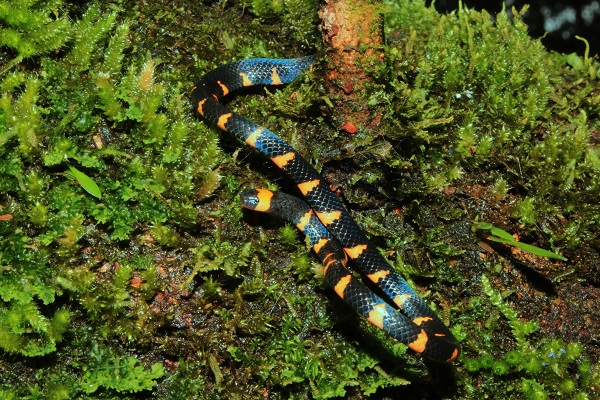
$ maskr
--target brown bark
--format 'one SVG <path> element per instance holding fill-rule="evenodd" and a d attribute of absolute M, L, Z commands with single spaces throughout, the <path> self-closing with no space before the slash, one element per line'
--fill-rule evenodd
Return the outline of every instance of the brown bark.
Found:
<path fill-rule="evenodd" d="M 380 120 L 380 115 L 372 115 L 367 105 L 367 85 L 373 82 L 373 78 L 365 73 L 365 68 L 371 69 L 383 61 L 384 54 L 381 47 L 383 43 L 381 9 L 381 3 L 367 0 L 327 0 L 320 14 L 324 41 L 328 47 L 327 54 L 328 63 L 326 76 L 331 100 L 334 105 L 333 112 L 334 119 L 338 124 L 339 128 L 349 133 L 354 133 L 358 130 L 375 130 Z"/>

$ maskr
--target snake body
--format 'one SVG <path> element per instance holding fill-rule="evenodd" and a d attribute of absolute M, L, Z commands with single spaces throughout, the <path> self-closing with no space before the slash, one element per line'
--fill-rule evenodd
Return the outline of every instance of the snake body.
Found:
<path fill-rule="evenodd" d="M 239 88 L 257 85 L 280 85 L 288 83 L 312 67 L 315 56 L 293 59 L 274 59 L 262 58 L 239 61 L 220 66 L 204 75 L 195 86 L 192 93 L 194 105 L 199 113 L 211 123 L 233 134 L 250 146 L 262 153 L 294 180 L 306 202 L 282 193 L 263 190 L 255 190 L 242 193 L 242 203 L 245 207 L 277 215 L 295 224 L 308 236 L 315 251 L 323 260 L 325 278 L 339 296 L 343 299 L 360 315 L 416 352 L 439 362 L 451 362 L 458 356 L 459 348 L 455 337 L 434 312 L 392 267 L 369 241 L 321 175 L 294 149 L 271 131 L 231 111 L 220 103 L 223 97 Z M 346 268 L 349 259 L 360 273 L 375 284 L 388 297 L 387 302 L 370 290 Z"/>

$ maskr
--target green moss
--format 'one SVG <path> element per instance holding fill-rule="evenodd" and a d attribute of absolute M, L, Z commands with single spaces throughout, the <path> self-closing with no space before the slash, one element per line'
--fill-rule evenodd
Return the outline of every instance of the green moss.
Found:
<path fill-rule="evenodd" d="M 491 371 L 494 375 L 503 376 L 511 373 L 515 379 L 504 388 L 505 393 L 519 392 L 529 399 L 544 398 L 571 398 L 576 392 L 578 396 L 587 396 L 597 390 L 597 382 L 588 379 L 589 373 L 581 374 L 574 378 L 572 373 L 576 366 L 587 365 L 585 369 L 589 371 L 590 359 L 582 358 L 583 345 L 576 343 L 565 343 L 559 339 L 544 339 L 533 343 L 529 338 L 538 328 L 536 324 L 522 320 L 512 307 L 503 300 L 501 294 L 491 286 L 486 275 L 482 277 L 482 288 L 493 304 L 510 323 L 517 348 L 506 352 L 503 356 L 486 354 L 481 354 L 479 358 L 469 358 L 464 361 L 465 368 L 472 373 L 483 371 Z"/>
<path fill-rule="evenodd" d="M 98 49 L 98 42 L 105 38 L 114 25 L 116 17 L 115 13 L 103 16 L 99 8 L 95 7 L 90 7 L 85 13 L 80 20 L 73 25 L 74 39 L 69 54 L 66 58 L 66 62 L 77 72 L 87 71 L 90 67 L 93 58 Z"/>
<path fill-rule="evenodd" d="M 284 225 L 280 230 L 282 243 L 286 244 L 287 245 L 294 245 L 297 243 L 298 237 L 297 232 L 297 228 L 293 226 L 289 225 Z"/>
<path fill-rule="evenodd" d="M 270 22 L 282 22 L 279 32 L 283 35 L 289 35 L 292 39 L 298 43 L 316 43 L 318 37 L 314 28 L 318 23 L 317 15 L 318 7 L 318 3 L 308 0 L 244 0 L 242 3 L 249 6 L 251 12 L 257 16 L 259 21 Z M 267 55 L 269 52 L 269 45 L 265 44 Z"/>
<path fill-rule="evenodd" d="M 40 84 L 40 80 L 33 77 L 28 77 L 24 84 L 22 91 L 17 99 L 13 99 L 8 93 L 4 93 L 1 101 L 2 115 L 5 122 L 3 125 L 4 131 L 0 139 L 0 143 L 5 150 L 12 140 L 16 140 L 18 144 L 17 149 L 23 156 L 27 157 L 32 156 L 37 149 L 39 145 L 40 128 L 41 124 L 40 117 L 40 110 L 37 104 L 38 93 Z"/>
<path fill-rule="evenodd" d="M 501 179 L 502 184 L 496 198 L 505 196 L 506 188 L 524 188 L 528 197 L 514 208 L 513 215 L 526 225 L 534 226 L 541 219 L 561 214 L 561 210 L 579 210 L 596 222 L 598 215 L 584 206 L 575 206 L 578 201 L 588 202 L 597 197 L 598 187 L 593 177 L 597 171 L 588 163 L 590 133 L 598 126 L 587 115 L 597 115 L 599 108 L 586 94 L 593 90 L 593 81 L 584 80 L 582 91 L 565 92 L 558 104 L 551 88 L 560 84 L 563 74 L 562 59 L 548 55 L 539 43 L 530 39 L 517 11 L 513 10 L 515 17 L 511 19 L 502 11 L 494 21 L 486 14 L 463 9 L 456 13 L 439 18 L 429 11 L 416 13 L 417 5 L 405 1 L 390 6 L 390 12 L 387 17 L 390 28 L 404 20 L 405 39 L 392 44 L 386 53 L 387 64 L 380 77 L 395 90 L 385 97 L 380 97 L 378 104 L 386 105 L 396 118 L 391 121 L 394 126 L 383 130 L 392 144 L 403 138 L 420 144 L 425 156 L 420 166 L 425 191 L 458 183 L 464 178 L 466 172 L 483 163 L 489 168 L 505 164 L 511 174 Z M 414 189 L 403 183 L 397 193 L 407 193 Z M 393 40 L 399 33 L 391 29 L 388 34 Z M 416 17 L 422 26 L 410 23 Z M 521 179 L 524 172 L 529 178 L 525 183 Z M 392 165 L 401 161 L 385 160 Z M 484 107 L 471 107 L 477 103 Z"/>
<path fill-rule="evenodd" d="M 101 259 L 114 260 L 112 256 L 86 257 L 91 252 L 110 252 L 115 240 L 133 240 L 131 233 L 142 227 L 154 226 L 161 229 L 160 241 L 173 246 L 178 227 L 195 225 L 199 218 L 193 207 L 196 191 L 202 189 L 205 196 L 215 191 L 217 179 L 213 171 L 219 159 L 215 134 L 196 135 L 199 124 L 188 116 L 177 88 L 154 83 L 154 62 L 145 56 L 123 75 L 122 63 L 130 43 L 129 23 L 117 24 L 117 15 L 91 6 L 80 19 L 70 20 L 62 15 L 62 2 L 3 2 L 0 6 L 0 37 L 19 37 L 12 42 L 0 41 L 0 45 L 16 50 L 18 56 L 2 71 L 0 109 L 0 177 L 2 214 L 12 217 L 1 223 L 0 346 L 4 352 L 33 357 L 56 352 L 58 343 L 68 337 L 74 316 L 101 337 L 119 337 L 129 341 L 147 340 L 157 328 L 146 301 L 154 296 L 157 290 L 156 264 L 142 257 L 115 256 L 120 262 L 111 273 Z M 122 381 L 104 382 L 100 374 L 108 372 L 104 365 L 86 378 L 92 386 L 126 392 L 149 389 L 162 374 L 157 364 L 146 377 L 135 359 L 130 358 L 123 367 L 131 376 L 129 384 Z M 46 398 L 69 398 L 82 390 L 57 384 L 49 384 L 39 391 Z M 159 173 L 165 141 L 172 137 L 180 149 L 176 159 L 165 157 L 171 167 Z M 90 181 L 102 189 L 102 202 L 87 196 L 83 189 L 90 191 Z M 77 180 L 69 180 L 61 171 L 67 170 L 69 160 L 77 162 Z M 125 129 L 131 133 L 119 138 L 99 133 L 108 129 Z M 163 183 L 172 181 L 187 183 L 168 193 Z M 144 150 L 139 158 L 131 157 L 144 142 L 158 145 Z M 55 304 L 56 295 L 68 294 L 69 306 Z M 164 225 L 173 211 L 181 218 L 174 224 Z M 20 58 L 39 57 L 29 65 L 19 65 Z M 83 377 L 82 364 L 72 367 Z M 48 53 L 63 47 L 62 53 Z M 21 396 L 22 386 L 14 386 Z M 204 185 L 205 174 L 211 185 Z"/>
<path fill-rule="evenodd" d="M 110 392 L 123 393 L 132 393 L 151 390 L 157 384 L 156 379 L 161 378 L 164 373 L 163 366 L 159 363 L 155 363 L 147 370 L 135 357 L 124 357 L 110 348 L 96 345 L 93 348 L 90 354 L 89 363 L 83 367 L 84 373 L 80 385 L 79 390 L 88 395 L 94 393 Z"/>
<path fill-rule="evenodd" d="M 262 158 L 196 117 L 188 102 L 189 89 L 201 74 L 236 58 L 309 55 L 320 42 L 317 1 L 252 1 L 222 3 L 189 2 L 176 6 L 147 2 L 123 8 L 123 1 L 84 3 L 4 1 L 0 5 L 0 43 L 4 64 L 0 69 L 0 343 L 5 354 L 0 396 L 18 398 L 136 397 L 177 398 L 269 397 L 288 398 L 377 397 L 410 394 L 449 398 L 513 397 L 591 398 L 598 395 L 600 372 L 583 344 L 555 340 L 506 301 L 512 293 L 527 295 L 526 289 L 507 284 L 507 291 L 475 285 L 483 269 L 496 283 L 510 278 L 510 266 L 491 251 L 484 260 L 469 227 L 476 216 L 557 249 L 581 263 L 572 267 L 574 281 L 587 279 L 582 273 L 594 262 L 593 241 L 597 229 L 600 158 L 593 132 L 598 130 L 597 60 L 584 57 L 549 54 L 527 35 L 521 20 L 500 14 L 494 23 L 487 14 L 466 10 L 443 16 L 418 1 L 390 2 L 387 13 L 384 67 L 366 71 L 378 80 L 367 95 L 373 116 L 381 117 L 378 132 L 338 133 L 330 120 L 319 68 L 283 90 L 232 99 L 229 106 L 283 135 L 338 186 L 347 205 L 384 254 L 411 279 L 462 341 L 464 362 L 455 364 L 455 383 L 431 385 L 430 375 L 440 376 L 404 347 L 358 319 L 322 284 L 317 261 L 291 228 L 276 229 L 241 212 L 237 198 L 240 187 L 262 187 L 281 176 L 278 171 L 264 173 Z M 91 197 L 80 182 L 65 175 L 71 164 L 97 184 L 103 198 Z"/>
<path fill-rule="evenodd" d="M 68 319 L 65 315 L 66 310 L 58 310 L 52 315 L 49 310 L 42 310 L 36 305 L 38 301 L 45 305 L 55 302 L 56 288 L 48 284 L 50 275 L 47 269 L 48 253 L 42 249 L 36 250 L 35 241 L 24 233 L 22 228 L 18 226 L 18 220 L 3 221 L 0 225 L 0 235 L 3 239 L 0 243 L 0 270 L 3 279 L 0 288 L 0 346 L 3 351 L 10 353 L 19 353 L 29 356 L 36 356 L 51 353 L 56 349 L 56 342 L 60 341 L 68 323 Z M 7 215 L 19 214 L 19 205 L 15 201 L 12 206 L 3 210 Z"/>
<path fill-rule="evenodd" d="M 162 245 L 171 247 L 177 245 L 179 241 L 179 238 L 175 231 L 161 224 L 157 224 L 152 228 L 150 232 L 153 237 L 158 243 Z"/>
<path fill-rule="evenodd" d="M 61 48 L 70 37 L 71 25 L 67 14 L 61 12 L 60 8 L 63 3 L 62 0 L 24 2 L 18 1 L 3 1 L 0 5 L 0 21 L 2 21 L 2 30 L 0 34 L 0 46 L 5 46 L 14 50 L 20 59 L 48 53 Z"/>

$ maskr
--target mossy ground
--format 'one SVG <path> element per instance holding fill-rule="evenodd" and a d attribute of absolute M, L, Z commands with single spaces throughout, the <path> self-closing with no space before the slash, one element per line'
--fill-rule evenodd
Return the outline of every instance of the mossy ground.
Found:
<path fill-rule="evenodd" d="M 282 135 L 317 165 L 340 192 L 349 208 L 377 245 L 438 310 L 462 341 L 462 356 L 452 367 L 424 361 L 354 316 L 318 277 L 318 262 L 295 233 L 283 223 L 241 211 L 236 195 L 242 188 L 292 185 L 262 157 L 196 117 L 187 97 L 194 82 L 202 73 L 229 61 L 253 57 L 290 57 L 319 52 L 318 2 L 303 0 L 222 2 L 65 2 L 0 1 L 0 102 L 0 398 L 369 398 L 597 398 L 600 393 L 597 334 L 600 318 L 599 290 L 600 156 L 600 70 L 596 60 L 546 52 L 518 20 L 464 10 L 444 17 L 418 2 L 400 1 L 386 6 L 385 66 L 372 71 L 369 107 L 382 118 L 381 129 L 351 135 L 333 130 L 318 71 L 271 95 L 261 90 L 233 99 L 231 107 Z M 553 261 L 490 242 L 471 229 L 474 221 L 486 221 L 519 236 L 519 240 L 563 254 L 569 261 Z M 68 172 L 75 166 L 99 186 L 101 199 L 88 194 L 88 183 Z"/>

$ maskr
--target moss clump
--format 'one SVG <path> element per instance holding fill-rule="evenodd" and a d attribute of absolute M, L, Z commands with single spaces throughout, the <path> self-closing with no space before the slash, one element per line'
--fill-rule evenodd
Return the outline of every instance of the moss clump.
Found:
<path fill-rule="evenodd" d="M 82 378 L 82 386 L 84 393 L 89 394 L 97 392 L 100 387 L 113 390 L 118 393 L 139 392 L 145 390 L 152 390 L 157 384 L 156 379 L 161 378 L 164 373 L 162 364 L 158 363 L 153 364 L 149 370 L 145 369 L 135 357 L 123 357 L 114 353 L 109 347 L 95 346 L 92 353 L 92 363 L 83 368 L 85 371 Z"/>
<path fill-rule="evenodd" d="M 486 275 L 482 277 L 483 290 L 493 303 L 508 321 L 512 329 L 516 347 L 498 358 L 486 353 L 478 358 L 469 358 L 464 361 L 465 368 L 471 373 L 490 373 L 496 376 L 503 376 L 510 373 L 515 379 L 504 388 L 504 393 L 521 393 L 526 399 L 538 399 L 553 398 L 568 399 L 575 398 L 586 399 L 597 394 L 600 387 L 600 367 L 592 366 L 589 359 L 582 357 L 583 346 L 578 343 L 565 343 L 560 339 L 545 339 L 532 343 L 528 337 L 538 329 L 537 324 L 521 320 L 517 313 L 503 299 L 501 293 L 492 287 Z"/>
<path fill-rule="evenodd" d="M 276 24 L 282 22 L 279 32 L 283 35 L 289 36 L 298 43 L 308 43 L 312 44 L 319 40 L 316 30 L 313 28 L 319 24 L 317 17 L 317 3 L 307 0 L 243 0 L 242 3 L 249 7 L 250 12 L 257 16 L 259 21 L 274 23 Z M 287 24 L 293 22 L 290 26 Z"/>
<path fill-rule="evenodd" d="M 386 53 L 387 67 L 377 72 L 390 91 L 373 93 L 374 104 L 386 106 L 391 117 L 384 136 L 393 145 L 401 140 L 406 145 L 394 147 L 399 151 L 386 153 L 386 164 L 400 164 L 413 155 L 414 151 L 404 155 L 402 149 L 407 147 L 422 152 L 418 167 L 423 183 L 417 187 L 401 182 L 396 193 L 401 194 L 425 189 L 431 191 L 463 181 L 466 173 L 476 172 L 478 167 L 484 165 L 491 171 L 507 168 L 508 174 L 501 178 L 502 186 L 522 191 L 526 194 L 511 207 L 511 216 L 531 228 L 546 218 L 563 217 L 566 210 L 584 217 L 579 222 L 571 221 L 578 228 L 590 233 L 598 222 L 599 215 L 591 205 L 597 203 L 600 190 L 596 176 L 598 171 L 597 154 L 593 134 L 599 127 L 600 103 L 594 93 L 595 81 L 589 73 L 599 68 L 595 62 L 575 56 L 549 55 L 539 42 L 529 38 L 526 27 L 519 17 L 525 10 L 499 13 L 493 21 L 485 11 L 477 12 L 462 8 L 458 12 L 439 17 L 433 10 L 414 10 L 420 6 L 413 2 L 403 1 L 389 6 L 388 31 L 391 45 Z M 556 89 L 578 71 L 584 75 L 577 88 Z M 546 235 L 571 242 L 562 232 L 544 231 Z M 419 19 L 419 25 L 410 24 L 414 17 Z"/>
<path fill-rule="evenodd" d="M 358 352 L 351 346 L 333 340 L 328 333 L 323 332 L 331 346 L 323 347 L 311 340 L 303 340 L 299 335 L 309 321 L 301 321 L 293 315 L 283 316 L 281 330 L 270 337 L 266 348 L 259 348 L 259 342 L 253 343 L 249 351 L 244 352 L 236 346 L 229 347 L 228 351 L 233 359 L 245 367 L 273 362 L 275 358 L 278 359 L 276 373 L 271 373 L 260 378 L 270 387 L 283 386 L 294 392 L 304 385 L 309 385 L 313 398 L 325 399 L 348 396 L 350 388 L 357 386 L 366 397 L 382 387 L 395 387 L 409 384 L 408 380 L 393 374 L 388 374 L 379 366 L 379 362 L 366 354 Z"/>
<path fill-rule="evenodd" d="M 71 37 L 72 28 L 68 14 L 61 11 L 62 0 L 40 1 L 3 1 L 0 5 L 0 20 L 2 24 L 2 29 L 0 33 L 0 46 L 10 48 L 16 52 L 18 60 L 48 53 L 62 47 Z"/>
<path fill-rule="evenodd" d="M 0 275 L 0 350 L 29 358 L 57 352 L 57 343 L 67 337 L 72 345 L 74 319 L 96 333 L 95 342 L 114 337 L 128 342 L 149 341 L 163 319 L 154 317 L 148 303 L 158 289 L 155 258 L 146 254 L 132 256 L 129 249 L 115 252 L 119 242 L 132 243 L 143 242 L 143 231 L 150 231 L 163 246 L 177 245 L 180 231 L 196 226 L 200 219 L 194 206 L 197 197 L 206 198 L 216 189 L 220 177 L 214 170 L 220 159 L 216 133 L 204 128 L 188 114 L 188 106 L 179 86 L 157 82 L 155 61 L 147 54 L 139 55 L 124 68 L 124 57 L 132 53 L 130 23 L 92 3 L 79 18 L 68 18 L 68 6 L 59 1 L 45 2 L 2 2 L 0 3 L 0 48 L 13 58 L 0 70 L 0 212 Z M 60 398 L 104 391 L 131 392 L 150 389 L 162 375 L 162 367 L 156 363 L 149 372 L 134 357 L 127 358 L 107 347 L 103 354 L 112 354 L 107 359 L 74 350 L 65 357 L 82 360 L 81 365 L 70 364 L 74 372 L 89 383 L 85 390 L 74 384 L 64 390 L 60 384 L 40 389 L 46 398 Z M 12 378 L 14 394 L 21 396 L 33 387 Z M 120 378 L 113 375 L 110 383 L 104 375 L 114 368 L 123 370 Z M 82 370 L 91 357 L 99 359 L 97 368 Z M 125 363 L 109 366 L 110 359 L 125 359 Z"/>
<path fill-rule="evenodd" d="M 47 269 L 50 254 L 22 230 L 20 215 L 27 209 L 13 199 L 9 204 L 4 203 L 2 213 L 12 218 L 2 220 L 0 224 L 0 270 L 2 277 L 0 288 L 0 348 L 7 353 L 20 353 L 27 356 L 41 356 L 55 351 L 57 342 L 62 339 L 62 335 L 69 324 L 69 312 L 65 309 L 59 309 L 52 314 L 51 310 L 38 307 L 38 302 L 44 305 L 49 305 L 55 301 L 55 297 L 60 290 L 48 283 L 51 275 Z"/>

